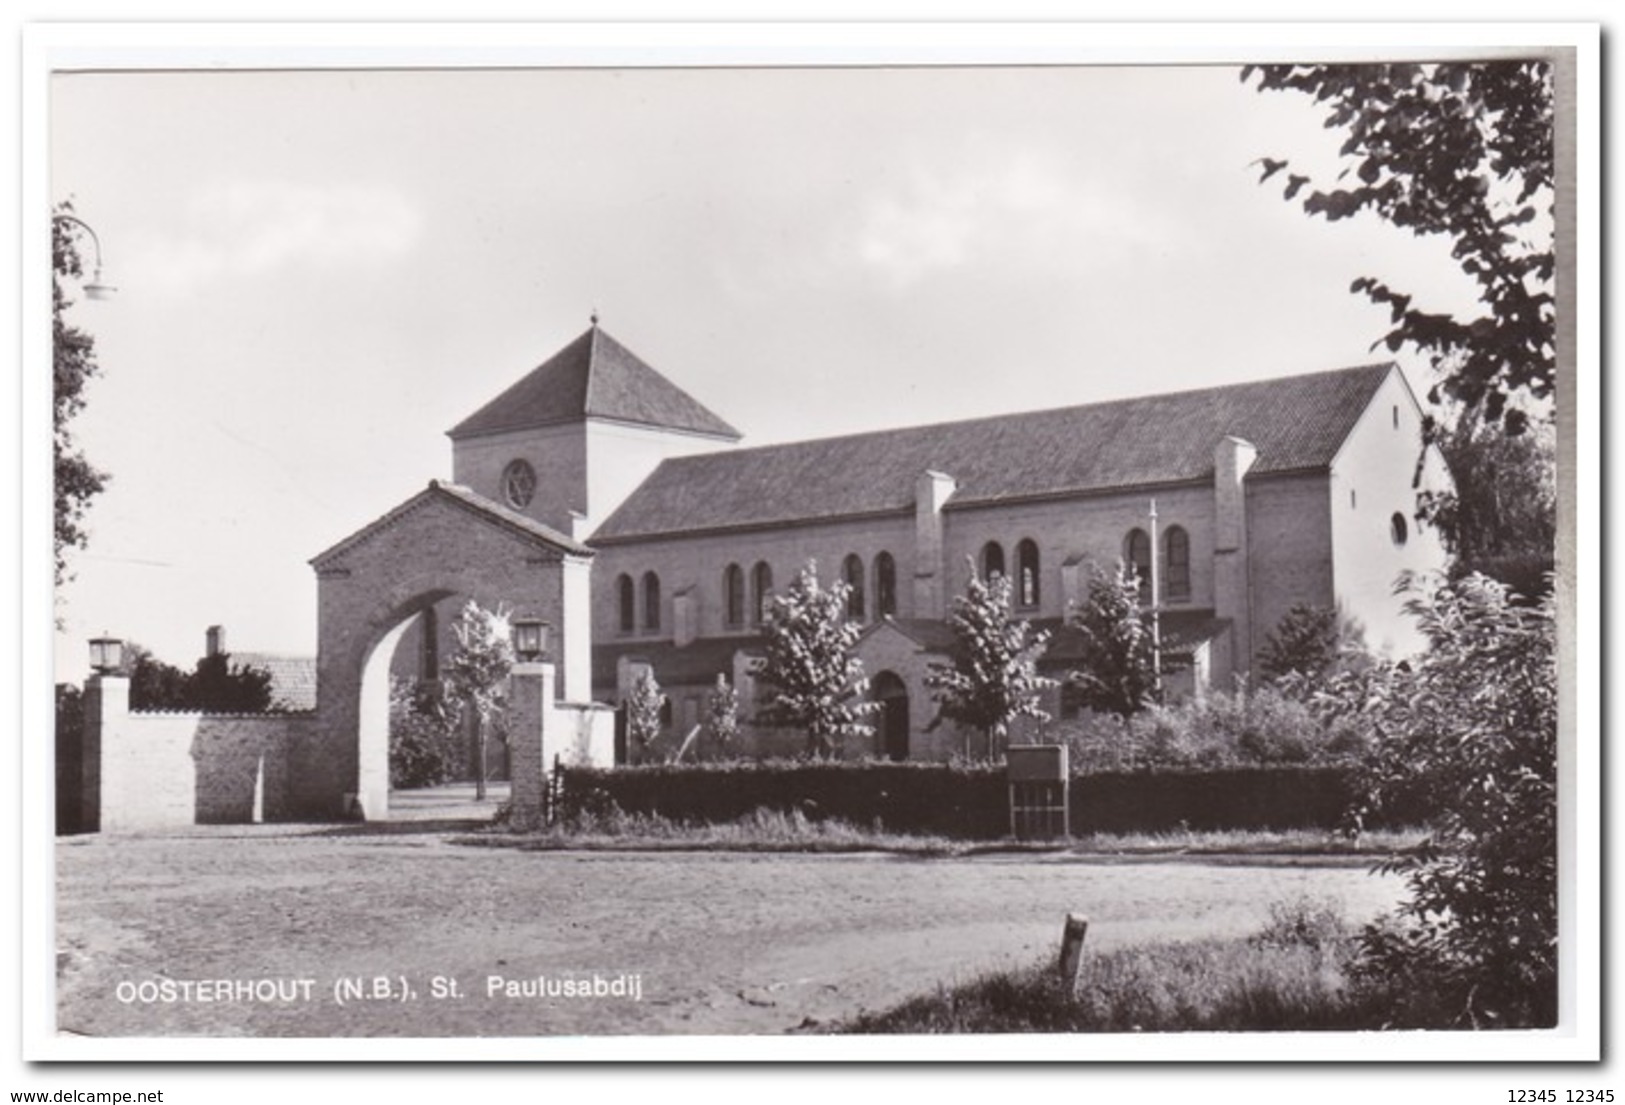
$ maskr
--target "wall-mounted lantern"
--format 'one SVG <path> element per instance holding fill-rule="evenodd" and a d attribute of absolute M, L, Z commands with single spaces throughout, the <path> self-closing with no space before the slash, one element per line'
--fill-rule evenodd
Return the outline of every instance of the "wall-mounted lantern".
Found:
<path fill-rule="evenodd" d="M 116 673 L 121 668 L 123 657 L 123 642 L 119 639 L 106 636 L 89 640 L 90 654 L 90 666 L 98 674 L 107 675 Z"/>
<path fill-rule="evenodd" d="M 514 649 L 519 662 L 528 663 L 545 659 L 548 647 L 549 624 L 540 618 L 514 618 L 512 624 Z"/>

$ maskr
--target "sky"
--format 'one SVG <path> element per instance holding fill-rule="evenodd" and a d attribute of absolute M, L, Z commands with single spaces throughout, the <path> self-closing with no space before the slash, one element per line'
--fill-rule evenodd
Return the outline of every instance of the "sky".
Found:
<path fill-rule="evenodd" d="M 190 668 L 212 623 L 225 625 L 231 650 L 315 653 L 316 585 L 308 560 L 451 470 L 447 429 L 579 334 L 596 310 L 604 328 L 758 444 L 1299 373 L 1379 360 L 1388 315 L 1348 289 L 1362 274 L 1392 276 L 1433 310 L 1469 309 L 1473 293 L 1440 244 L 1365 218 L 1328 225 L 1282 199 L 1282 176 L 1260 185 L 1260 157 L 1328 168 L 1338 141 L 1306 98 L 1244 86 L 1232 65 L 958 67 L 71 72 L 49 80 L 49 192 L 95 228 L 113 300 L 77 302 L 72 319 L 94 335 L 101 372 L 73 429 L 89 459 L 112 477 L 88 513 L 89 542 L 57 597 L 56 678 L 83 677 L 87 638 L 107 631 Z"/>

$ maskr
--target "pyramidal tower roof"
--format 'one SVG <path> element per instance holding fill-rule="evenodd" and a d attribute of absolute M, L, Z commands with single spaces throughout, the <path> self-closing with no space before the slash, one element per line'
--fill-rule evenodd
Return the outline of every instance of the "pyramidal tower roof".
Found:
<path fill-rule="evenodd" d="M 655 370 L 598 326 L 595 318 L 592 327 L 532 371 L 447 432 L 454 439 L 560 424 L 596 418 L 736 440 L 742 436 L 736 429 Z"/>

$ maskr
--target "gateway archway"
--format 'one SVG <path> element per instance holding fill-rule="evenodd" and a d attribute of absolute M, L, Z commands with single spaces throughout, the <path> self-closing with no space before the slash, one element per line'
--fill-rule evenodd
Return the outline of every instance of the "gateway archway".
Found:
<path fill-rule="evenodd" d="M 318 575 L 318 715 L 315 739 L 304 750 L 294 782 L 293 806 L 303 816 L 388 817 L 388 709 L 390 664 L 397 644 L 416 616 L 447 599 L 472 599 L 486 607 L 503 606 L 516 616 L 539 617 L 553 626 L 555 681 L 551 696 L 585 703 L 590 696 L 588 624 L 590 549 L 555 531 L 458 486 L 433 481 L 426 490 L 311 561 Z"/>

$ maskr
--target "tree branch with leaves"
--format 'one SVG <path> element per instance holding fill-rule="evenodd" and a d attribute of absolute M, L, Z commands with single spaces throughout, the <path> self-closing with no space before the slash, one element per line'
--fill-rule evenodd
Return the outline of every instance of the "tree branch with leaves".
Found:
<path fill-rule="evenodd" d="M 92 335 L 67 321 L 66 313 L 73 302 L 67 286 L 84 275 L 78 247 L 78 225 L 70 203 L 59 204 L 52 222 L 54 515 L 55 579 L 58 587 L 72 577 L 67 568 L 68 551 L 85 548 L 88 537 L 83 520 L 91 500 L 103 491 L 109 477 L 90 463 L 74 440 L 70 423 L 85 407 L 84 389 L 87 382 L 99 372 Z"/>
<path fill-rule="evenodd" d="M 1392 329 L 1376 343 L 1396 352 L 1407 345 L 1429 356 L 1444 376 L 1428 393 L 1434 403 L 1446 395 L 1512 434 L 1522 432 L 1528 417 L 1514 399 L 1549 400 L 1555 377 L 1555 315 L 1553 80 L 1551 65 L 1536 59 L 1430 64 L 1248 65 L 1240 75 L 1263 91 L 1290 91 L 1309 96 L 1325 111 L 1325 126 L 1345 132 L 1336 184 L 1320 188 L 1306 175 L 1288 172 L 1283 198 L 1294 201 L 1307 186 L 1302 206 L 1309 215 L 1337 222 L 1365 211 L 1419 236 L 1442 236 L 1452 244 L 1452 257 L 1477 286 L 1482 313 L 1466 319 L 1425 311 L 1410 294 L 1373 275 L 1356 278 L 1350 289 L 1389 309 Z M 1290 168 L 1287 160 L 1263 157 L 1261 183 Z"/>

